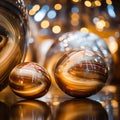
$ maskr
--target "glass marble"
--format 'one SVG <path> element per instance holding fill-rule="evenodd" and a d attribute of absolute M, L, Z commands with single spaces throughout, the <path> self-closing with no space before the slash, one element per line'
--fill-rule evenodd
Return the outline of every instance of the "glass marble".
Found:
<path fill-rule="evenodd" d="M 32 62 L 25 62 L 23 63 L 22 63 L 16 66 L 11 72 L 9 78 L 9 84 L 13 92 L 17 95 L 24 98 L 30 99 L 34 99 L 40 97 L 41 97 L 47 93 L 50 87 L 51 83 L 50 77 L 46 70 L 43 67 L 36 63 Z"/>
<path fill-rule="evenodd" d="M 77 31 L 73 32 L 69 32 L 65 33 L 58 38 L 50 48 L 47 53 L 44 66 L 48 71 L 50 75 L 52 80 L 53 86 L 51 89 L 52 93 L 56 92 L 57 95 L 59 91 L 59 88 L 54 77 L 54 72 L 55 66 L 57 62 L 61 57 L 64 53 L 74 50 L 81 50 L 85 51 L 87 50 L 92 51 L 96 53 L 96 58 L 97 56 L 101 56 L 100 59 L 102 56 L 102 61 L 105 61 L 102 63 L 106 64 L 106 66 L 108 70 L 109 76 L 108 74 L 109 79 L 108 77 L 106 84 L 107 83 L 110 81 L 112 73 L 112 69 L 113 61 L 112 56 L 107 45 L 104 40 L 95 34 L 90 32 L 88 33 Z M 85 73 L 85 70 L 83 70 L 83 73 Z M 90 56 L 89 56 L 90 58 L 92 57 Z M 68 61 L 70 60 L 71 62 L 70 58 Z M 98 59 L 97 57 L 96 59 Z M 76 61 L 75 59 L 74 61 Z M 86 83 L 87 85 L 87 82 Z"/>
<path fill-rule="evenodd" d="M 29 5 L 27 8 L 32 19 L 34 23 L 39 29 L 38 31 L 40 36 L 38 41 L 43 41 L 43 39 L 47 36 L 54 38 L 56 38 L 66 32 L 77 31 L 75 30 L 87 32 L 92 32 L 97 35 L 101 37 L 107 44 L 111 52 L 114 62 L 113 68 L 114 68 L 112 75 L 113 76 L 111 81 L 114 83 L 112 84 L 119 83 L 120 85 L 120 42 L 119 44 L 120 38 L 120 1 L 118 0 L 88 0 L 90 1 L 82 0 L 57 0 L 57 2 L 53 1 L 55 0 L 50 0 L 49 3 L 46 1 L 31 0 L 31 4 L 29 0 Z M 42 19 L 38 17 L 39 21 L 37 21 L 34 19 L 41 10 L 45 9 L 45 14 L 46 15 L 42 16 Z M 36 1 L 39 6 L 40 6 L 39 10 L 34 12 L 34 8 L 36 5 Z M 43 26 L 43 23 L 46 23 L 46 19 L 49 24 L 47 27 L 47 25 Z M 32 24 L 30 25 L 33 27 L 32 31 L 36 33 L 36 31 Z M 55 17 L 51 19 L 51 17 L 56 12 Z M 56 27 L 57 25 L 58 29 L 53 30 L 54 26 Z M 51 16 L 50 17 L 48 13 L 53 13 Z M 55 9 L 59 5 L 60 9 Z M 42 55 L 41 57 L 40 55 L 39 60 L 42 59 Z M 41 51 L 45 49 L 44 46 Z M 54 13 L 50 12 L 54 10 Z M 58 31 L 57 33 L 55 32 Z"/>
<path fill-rule="evenodd" d="M 79 51 L 72 51 L 65 54 L 59 59 L 56 65 L 54 72 L 55 79 L 59 87 L 67 94 L 74 97 L 87 97 L 96 93 L 104 86 L 108 78 L 108 70 L 105 62 L 103 58 L 104 57 L 102 57 L 94 52 L 89 50 L 81 50 Z"/>
<path fill-rule="evenodd" d="M 4 0 L 0 1 L 0 90 L 4 90 L 3 89 L 8 83 L 8 77 L 11 70 L 18 64 L 22 61 L 24 60 L 27 47 L 28 30 L 26 9 L 23 1 L 19 0 Z"/>
<path fill-rule="evenodd" d="M 113 61 L 111 53 L 105 41 L 101 38 L 95 34 L 90 32 L 89 33 L 77 31 L 73 32 L 69 32 L 65 33 L 59 37 L 56 41 L 51 47 L 47 53 L 45 64 L 46 67 L 49 68 L 49 60 L 50 62 L 52 61 L 57 61 L 61 56 L 63 54 L 68 51 L 75 50 L 81 50 L 85 49 L 94 51 L 98 54 L 102 56 L 103 56 L 104 59 L 108 67 L 109 71 L 111 71 L 113 63 Z M 51 59 L 48 59 L 49 58 Z M 55 59 L 56 57 L 56 60 Z"/>

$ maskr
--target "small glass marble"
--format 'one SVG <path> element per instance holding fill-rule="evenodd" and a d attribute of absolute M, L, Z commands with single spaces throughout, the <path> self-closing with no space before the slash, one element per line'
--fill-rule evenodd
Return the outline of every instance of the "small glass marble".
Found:
<path fill-rule="evenodd" d="M 50 87 L 51 83 L 50 77 L 46 70 L 42 67 L 36 63 L 32 62 L 24 62 L 26 63 L 22 63 L 16 66 L 11 72 L 9 78 L 9 84 L 13 92 L 17 95 L 24 98 L 30 99 L 34 99 L 40 97 L 41 97 L 47 93 Z"/>

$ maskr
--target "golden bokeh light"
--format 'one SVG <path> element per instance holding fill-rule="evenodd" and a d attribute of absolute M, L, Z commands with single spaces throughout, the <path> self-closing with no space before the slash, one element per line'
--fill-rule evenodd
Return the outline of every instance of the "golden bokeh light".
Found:
<path fill-rule="evenodd" d="M 42 29 L 43 28 L 48 28 L 50 24 L 48 20 L 43 20 L 40 25 Z"/>
<path fill-rule="evenodd" d="M 62 5 L 60 3 L 56 3 L 58 4 L 55 4 L 54 9 L 57 10 L 61 10 L 62 9 Z"/>
<path fill-rule="evenodd" d="M 57 34 L 61 32 L 61 27 L 58 25 L 56 25 L 52 27 L 52 29 L 53 33 Z"/>
<path fill-rule="evenodd" d="M 106 0 L 106 3 L 110 5 L 112 4 L 112 1 L 110 0 Z"/>
<path fill-rule="evenodd" d="M 79 15 L 77 13 L 73 13 L 72 15 L 71 13 L 71 23 L 73 26 L 77 26 L 79 23 Z"/>
<path fill-rule="evenodd" d="M 90 1 L 86 0 L 84 3 L 86 7 L 91 7 L 92 5 L 92 3 Z"/>
<path fill-rule="evenodd" d="M 72 20 L 73 19 L 77 19 L 78 20 L 80 16 L 78 15 L 80 14 L 74 13 L 72 14 L 71 15 Z"/>
<path fill-rule="evenodd" d="M 85 32 L 88 33 L 89 31 L 86 27 L 82 27 L 80 30 L 81 32 Z"/>
<path fill-rule="evenodd" d="M 78 26 L 79 25 L 79 21 L 77 20 L 71 20 L 71 24 L 74 26 Z"/>
<path fill-rule="evenodd" d="M 103 20 L 99 20 L 99 21 L 95 23 L 97 29 L 101 31 L 101 29 L 102 31 L 105 26 L 106 26 L 106 22 Z"/>
<path fill-rule="evenodd" d="M 31 16 L 35 14 L 40 8 L 40 5 L 37 4 L 33 6 L 32 9 L 29 10 L 29 15 L 31 15 Z"/>
<path fill-rule="evenodd" d="M 79 2 L 79 0 L 71 0 L 74 2 Z"/>
<path fill-rule="evenodd" d="M 35 12 L 39 10 L 40 9 L 40 5 L 36 4 L 37 5 L 34 5 L 32 9 L 34 10 L 32 11 L 36 11 Z"/>
<path fill-rule="evenodd" d="M 32 9 L 30 10 L 29 11 L 29 15 L 31 15 L 31 16 L 35 14 L 36 12 L 32 10 L 34 9 Z"/>
<path fill-rule="evenodd" d="M 101 6 L 101 2 L 99 0 L 95 0 L 94 4 L 96 5 L 94 6 Z"/>

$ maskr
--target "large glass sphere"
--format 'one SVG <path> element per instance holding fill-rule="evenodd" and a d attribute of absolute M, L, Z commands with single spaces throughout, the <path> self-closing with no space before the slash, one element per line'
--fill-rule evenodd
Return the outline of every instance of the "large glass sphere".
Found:
<path fill-rule="evenodd" d="M 25 56 L 27 44 L 27 18 L 25 6 L 24 7 L 23 1 L 17 0 L 4 0 L 0 1 L 0 89 L 2 89 L 5 84 L 6 84 L 8 80 L 7 79 L 11 70 L 13 69 L 13 67 L 22 61 L 23 61 Z"/>
<path fill-rule="evenodd" d="M 58 61 L 54 70 L 54 74 L 57 84 L 61 89 L 63 91 L 67 94 L 74 97 L 87 97 L 96 93 L 102 89 L 105 84 L 107 80 L 109 75 L 108 73 L 108 69 L 103 57 L 102 57 L 95 52 L 88 50 L 82 50 L 78 51 L 74 51 L 68 52 L 61 57 Z"/>
<path fill-rule="evenodd" d="M 36 37 L 36 32 L 35 27 L 32 26 L 35 25 L 38 31 L 37 32 L 39 37 L 35 38 L 37 39 L 37 45 L 35 41 L 35 49 L 37 49 L 37 51 L 41 51 L 37 54 L 37 59 L 40 63 L 43 59 L 43 56 L 42 51 L 47 49 L 48 49 L 48 45 L 47 47 L 41 47 L 41 44 L 38 44 L 49 39 L 50 38 L 56 38 L 60 36 L 64 33 L 78 30 L 88 32 L 92 32 L 97 35 L 101 37 L 107 44 L 112 54 L 113 60 L 114 60 L 114 64 L 113 69 L 114 67 L 113 73 L 113 77 L 112 82 L 116 83 L 120 83 L 119 81 L 120 77 L 119 71 L 120 67 L 120 50 L 120 46 L 119 42 L 120 38 L 120 0 L 56 0 L 58 1 L 52 0 L 41 1 L 39 0 L 29 0 L 31 1 L 27 2 L 28 6 L 27 8 L 29 12 L 29 14 L 34 24 L 31 24 L 32 32 Z"/>
<path fill-rule="evenodd" d="M 51 47 L 48 51 L 47 54 L 45 64 L 45 66 L 49 73 L 52 79 L 54 86 L 57 86 L 55 81 L 56 81 L 54 77 L 54 72 L 59 71 L 59 67 L 57 67 L 55 69 L 56 63 L 57 65 L 58 66 L 62 66 L 62 62 L 63 64 L 65 60 L 63 59 L 67 56 L 67 58 L 66 59 L 66 64 L 70 64 L 67 66 L 71 66 L 71 64 L 72 62 L 70 62 L 72 57 L 68 57 L 70 56 L 64 55 L 67 52 L 75 50 L 75 51 L 80 50 L 84 52 L 78 53 L 80 54 L 76 57 L 74 59 L 73 62 L 79 62 L 81 64 L 79 60 L 81 59 L 84 58 L 83 60 L 86 64 L 88 63 L 86 62 L 91 63 L 90 60 L 89 62 L 86 59 L 86 57 L 88 58 L 88 60 L 92 59 L 92 57 L 94 61 L 95 59 L 97 64 L 97 61 L 99 65 L 98 55 L 99 56 L 101 57 L 103 62 L 102 63 L 106 66 L 102 68 L 104 68 L 108 71 L 108 75 L 107 78 L 104 79 L 104 83 L 109 81 L 111 76 L 112 70 L 111 72 L 112 66 L 112 57 L 107 45 L 106 44 L 100 37 L 92 33 L 86 33 L 78 31 L 74 32 L 70 32 L 66 33 L 59 37 L 56 41 Z M 87 56 L 88 53 L 86 51 L 87 49 L 91 53 L 93 53 L 97 55 L 95 56 L 92 54 Z M 83 55 L 82 58 L 79 57 L 83 54 L 80 53 L 86 53 L 86 54 Z M 86 69 L 81 72 L 87 73 Z M 61 62 L 57 63 L 59 60 L 61 57 Z M 65 56 L 63 57 L 62 57 L 63 55 Z M 66 70 L 66 65 L 65 68 Z M 85 68 L 87 69 L 86 66 Z M 74 69 L 73 71 L 75 72 Z M 58 85 L 59 87 L 59 82 Z M 57 73 L 56 75 L 58 75 Z"/>

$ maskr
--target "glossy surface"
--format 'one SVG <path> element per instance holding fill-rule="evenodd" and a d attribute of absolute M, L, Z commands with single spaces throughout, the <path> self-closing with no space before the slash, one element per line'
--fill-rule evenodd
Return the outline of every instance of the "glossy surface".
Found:
<path fill-rule="evenodd" d="M 11 70 L 19 63 L 24 60 L 25 55 L 26 51 L 27 43 L 27 21 L 26 23 L 27 18 L 26 11 L 25 7 L 23 3 L 25 3 L 22 1 L 14 0 L 4 0 L 0 1 L 0 90 L 1 90 L 5 87 L 8 82 L 8 77 Z"/>
<path fill-rule="evenodd" d="M 110 86 L 105 86 L 100 92 L 92 96 L 87 99 L 81 99 L 65 98 L 63 95 L 61 98 L 57 97 L 49 99 L 48 100 L 45 96 L 36 100 L 25 100 L 21 98 L 16 97 L 13 93 L 9 87 L 9 86 L 6 88 L 1 92 L 0 93 L 0 111 L 1 119 L 7 120 L 11 118 L 11 120 L 15 120 L 19 118 L 19 119 L 26 120 L 34 120 L 35 118 L 39 118 L 42 120 L 56 120 L 56 119 L 60 120 L 60 119 L 64 120 L 70 117 L 71 115 L 71 119 L 69 120 L 88 120 L 88 118 L 91 120 L 93 120 L 92 117 L 96 120 L 102 120 L 106 119 L 111 120 L 120 120 L 120 114 L 119 116 L 120 110 L 120 87 L 115 85 L 108 85 Z"/>
<path fill-rule="evenodd" d="M 61 89 L 62 90 L 69 95 L 73 96 L 74 97 L 87 97 L 99 91 L 105 84 L 108 78 L 108 71 L 107 67 L 103 58 L 94 52 L 87 50 L 82 50 L 80 51 L 75 51 L 69 52 L 65 54 L 61 57 L 57 63 L 54 71 L 55 79 L 58 85 Z"/>
<path fill-rule="evenodd" d="M 88 120 L 88 118 L 92 118 L 90 120 L 93 118 L 96 120 L 107 120 L 105 119 L 112 120 L 120 120 L 120 88 L 119 86 L 109 85 L 111 86 L 106 86 L 98 93 L 93 96 L 92 96 L 87 99 L 81 99 L 65 98 L 63 95 L 60 99 L 59 97 L 49 99 L 45 97 L 45 96 L 36 100 L 24 100 L 15 96 L 9 87 L 5 88 L 4 91 L 0 92 L 0 110 L 1 120 L 2 118 L 5 120 L 15 120 L 18 118 L 25 120 L 28 118 L 30 119 L 28 120 L 35 120 L 33 119 L 38 118 L 41 120 L 57 120 L 55 119 L 62 120 L 68 120 L 67 117 L 68 119 L 71 115 L 71 120 Z"/>
<path fill-rule="evenodd" d="M 30 62 L 24 62 L 26 63 L 22 63 L 16 66 L 11 72 L 9 78 L 9 82 L 10 86 L 14 93 L 18 95 L 19 96 L 26 98 L 34 99 L 35 98 L 40 97 L 46 94 L 48 91 L 50 87 L 51 83 L 49 75 L 45 69 L 36 63 Z"/>

